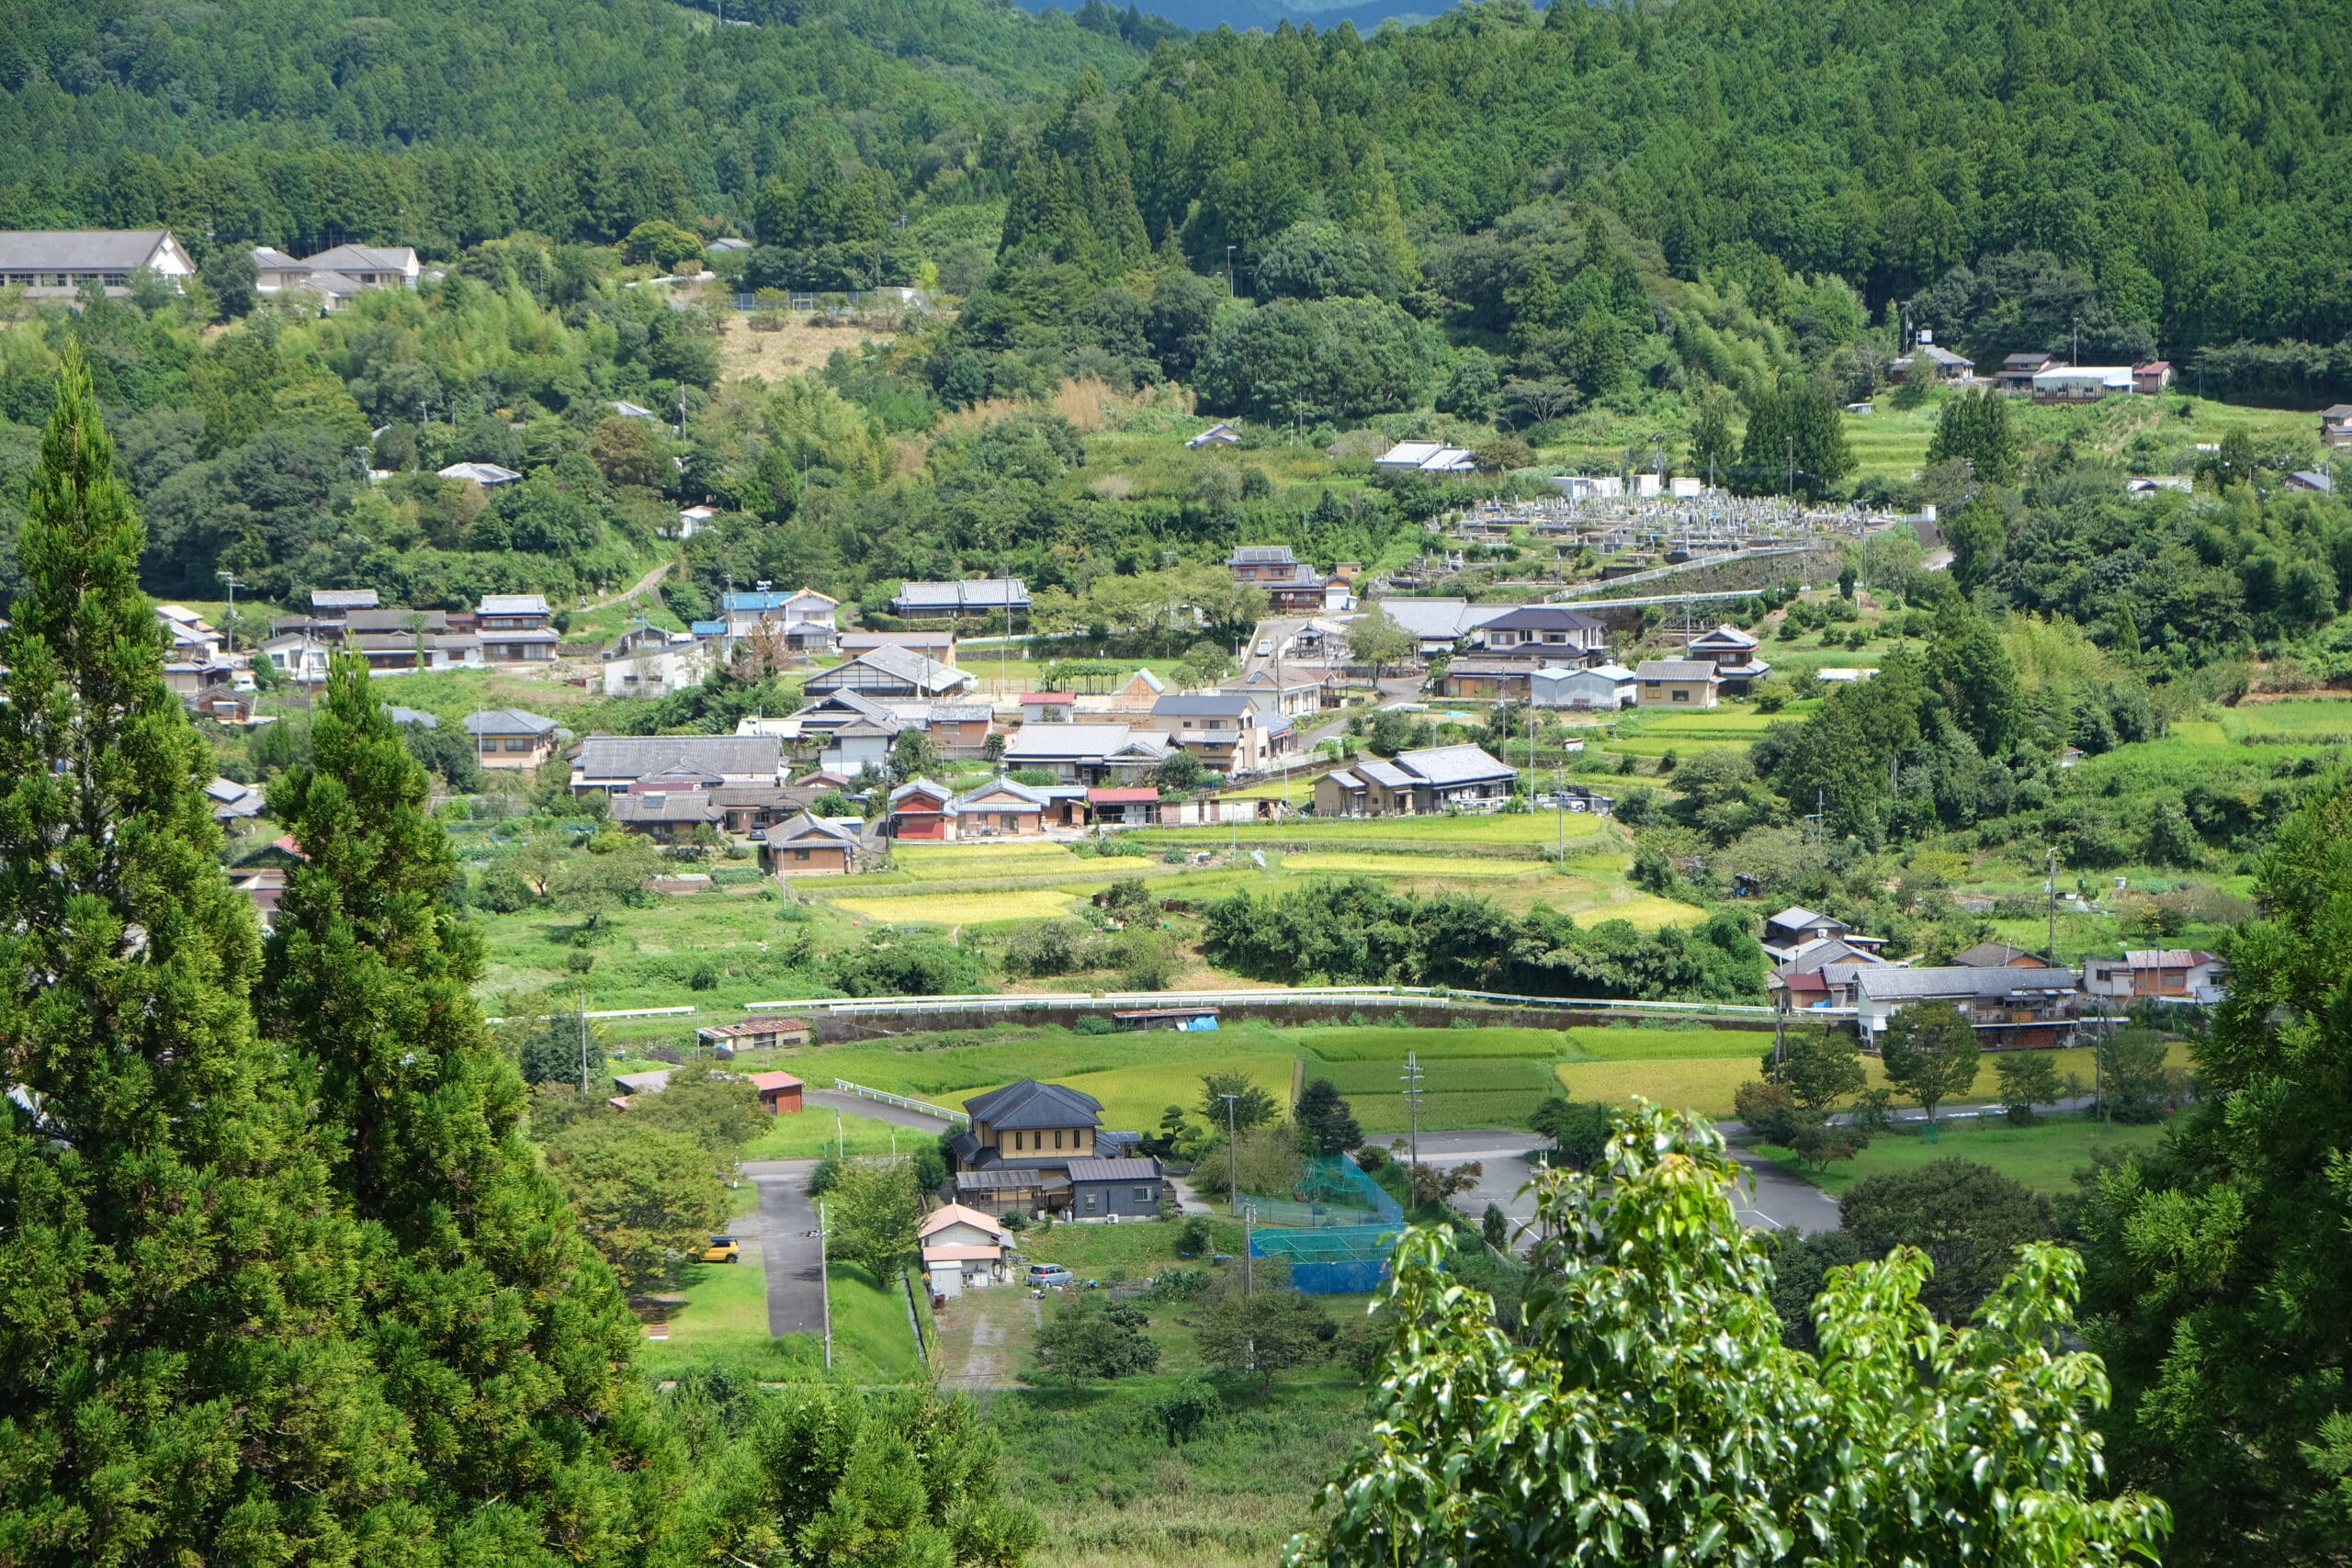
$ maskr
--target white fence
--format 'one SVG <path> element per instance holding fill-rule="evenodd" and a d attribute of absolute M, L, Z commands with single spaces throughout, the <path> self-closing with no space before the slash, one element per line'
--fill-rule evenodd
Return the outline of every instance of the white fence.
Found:
<path fill-rule="evenodd" d="M 835 1077 L 833 1084 L 837 1091 L 947 1121 L 954 1124 L 969 1125 L 970 1118 L 966 1111 L 922 1101 Z"/>

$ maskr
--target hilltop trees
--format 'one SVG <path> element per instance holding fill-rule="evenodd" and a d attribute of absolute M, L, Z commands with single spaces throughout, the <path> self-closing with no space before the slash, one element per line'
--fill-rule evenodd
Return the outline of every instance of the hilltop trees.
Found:
<path fill-rule="evenodd" d="M 68 350 L 17 557 L 25 585 L 0 648 L 6 673 L 0 744 L 9 790 L 0 812 L 0 1052 L 12 1089 L 0 1114 L 0 1558 L 25 1564 L 401 1558 L 426 1526 L 402 1500 L 419 1479 L 418 1454 L 363 1346 L 363 1244 L 330 1179 L 334 1128 L 312 1122 L 306 1070 L 257 1039 L 246 995 L 255 941 L 252 918 L 216 867 L 217 831 L 198 784 L 211 765 L 163 677 L 161 636 L 135 578 L 145 533 L 118 477 L 85 362 Z"/>

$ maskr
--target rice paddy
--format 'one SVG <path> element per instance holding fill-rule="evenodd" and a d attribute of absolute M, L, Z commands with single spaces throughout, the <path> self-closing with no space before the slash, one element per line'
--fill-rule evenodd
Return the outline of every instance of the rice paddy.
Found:
<path fill-rule="evenodd" d="M 837 908 L 865 919 L 897 925 L 922 924 L 955 926 L 1003 920 L 1053 919 L 1071 913 L 1071 895 L 1057 889 L 1023 889 L 1011 891 L 840 898 L 832 901 Z"/>
<path fill-rule="evenodd" d="M 1285 870 L 1308 874 L 1417 877 L 1510 877 L 1529 874 L 1532 866 L 1527 862 L 1456 856 L 1348 852 L 1306 852 L 1288 853 L 1280 863 Z"/>

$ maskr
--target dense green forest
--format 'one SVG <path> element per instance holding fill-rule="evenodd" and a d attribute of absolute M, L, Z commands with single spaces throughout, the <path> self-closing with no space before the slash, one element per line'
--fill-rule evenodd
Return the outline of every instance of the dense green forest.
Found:
<path fill-rule="evenodd" d="M 596 11 L 514 0 L 459 12 L 288 0 L 220 18 L 159 6 L 23 7 L 0 22 L 0 224 L 172 222 L 192 236 L 307 245 L 331 237 L 413 242 L 439 255 L 526 227 L 562 240 L 614 241 L 648 218 L 759 228 L 777 282 L 822 281 L 828 245 L 882 246 L 881 270 L 909 273 L 972 230 L 941 215 L 966 207 L 989 240 L 1004 197 L 1002 260 L 965 334 L 984 354 L 1072 333 L 1141 367 L 1186 358 L 1136 332 L 1167 267 L 1223 272 L 1261 298 L 1381 299 L 1539 361 L 1589 397 L 1685 367 L 1726 383 L 1853 337 L 1846 317 L 1908 300 L 1914 320 L 1979 357 L 2080 342 L 2084 358 L 2193 357 L 2208 389 L 2298 400 L 2338 395 L 2352 376 L 2345 231 L 2346 40 L 2324 6 L 2113 0 L 2068 6 L 1864 0 L 1802 8 L 1710 0 L 1651 9 L 1477 4 L 1416 28 L 1189 37 L 1094 2 L 1073 17 L 973 4 L 788 6 L 752 0 L 729 23 L 651 0 Z M 1369 378 L 1378 407 L 1448 369 L 1385 350 Z M 1721 340 L 1743 313 L 1776 326 L 1745 367 Z M 1400 335 L 1403 324 L 1362 306 L 1348 333 Z"/>

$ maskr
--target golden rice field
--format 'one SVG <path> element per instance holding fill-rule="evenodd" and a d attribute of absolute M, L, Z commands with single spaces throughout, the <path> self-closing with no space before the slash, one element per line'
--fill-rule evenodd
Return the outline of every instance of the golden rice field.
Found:
<path fill-rule="evenodd" d="M 1646 933 L 1667 925 L 1692 926 L 1707 919 L 1707 911 L 1691 905 L 1645 893 L 1635 893 L 1621 900 L 1577 906 L 1564 900 L 1555 906 L 1573 917 L 1580 925 L 1589 926 L 1609 919 L 1624 919 Z"/>
<path fill-rule="evenodd" d="M 1071 895 L 1056 889 L 1023 889 L 986 893 L 922 895 L 879 897 L 849 897 L 833 900 L 834 907 L 854 916 L 893 925 L 917 924 L 960 925 L 999 920 L 1058 918 L 1071 914 Z"/>
<path fill-rule="evenodd" d="M 1551 874 L 1542 863 L 1457 856 L 1396 853 L 1305 851 L 1283 855 L 1281 864 L 1284 870 L 1298 873 L 1413 877 L 1478 877 L 1505 878 Z"/>

